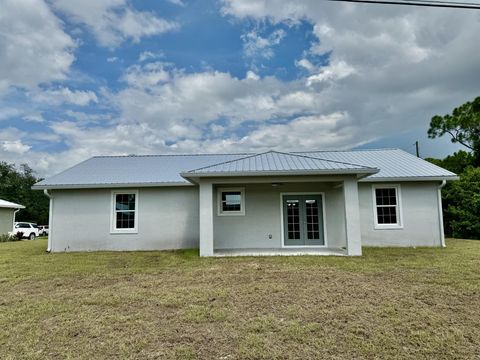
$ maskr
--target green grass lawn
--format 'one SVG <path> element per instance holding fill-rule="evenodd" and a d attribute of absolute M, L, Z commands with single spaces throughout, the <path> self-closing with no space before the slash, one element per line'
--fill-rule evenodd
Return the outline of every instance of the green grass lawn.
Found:
<path fill-rule="evenodd" d="M 99 358 L 124 359 L 322 359 L 480 359 L 480 241 L 448 240 L 446 249 L 365 249 L 362 258 L 325 257 L 199 258 L 196 251 L 116 253 L 112 252 L 45 254 L 46 239 L 0 244 L 0 359 L 95 359 Z"/>

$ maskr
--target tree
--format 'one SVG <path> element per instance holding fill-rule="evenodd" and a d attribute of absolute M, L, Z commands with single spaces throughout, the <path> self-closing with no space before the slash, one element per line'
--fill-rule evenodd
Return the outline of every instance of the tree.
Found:
<path fill-rule="evenodd" d="M 26 221 L 35 222 L 41 224 L 48 224 L 49 200 L 41 191 L 35 191 L 31 189 L 32 185 L 41 180 L 35 176 L 34 172 L 27 164 L 21 164 L 18 170 L 13 164 L 9 164 L 4 162 L 0 162 L 0 198 L 5 200 L 10 201 L 24 205 L 26 208 L 19 211 L 16 216 L 17 221 Z"/>
<path fill-rule="evenodd" d="M 480 168 L 474 168 L 470 167 L 462 174 L 460 180 L 451 183 L 448 187 L 444 189 L 444 201 L 448 204 L 445 213 L 445 218 L 448 219 L 448 225 L 453 236 L 457 238 L 480 239 L 480 223 L 479 219 L 480 213 Z"/>
<path fill-rule="evenodd" d="M 444 135 L 449 134 L 453 143 L 459 143 L 471 150 L 474 156 L 474 162 L 476 166 L 480 166 L 480 97 L 477 98 L 458 107 L 453 110 L 452 114 L 448 114 L 443 116 L 436 115 L 431 120 L 428 132 L 428 137 L 433 139 Z"/>
<path fill-rule="evenodd" d="M 475 158 L 472 153 L 460 150 L 449 156 L 443 159 L 428 158 L 424 159 L 436 165 L 458 174 L 462 174 L 468 167 L 473 167 L 475 162 Z"/>

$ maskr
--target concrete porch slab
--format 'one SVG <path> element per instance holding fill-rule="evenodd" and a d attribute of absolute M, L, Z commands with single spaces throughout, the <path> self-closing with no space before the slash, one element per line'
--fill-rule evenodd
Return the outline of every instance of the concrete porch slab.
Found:
<path fill-rule="evenodd" d="M 303 247 L 301 248 L 298 247 L 294 248 L 266 249 L 224 249 L 214 250 L 213 257 L 224 257 L 247 256 L 303 256 L 307 255 L 322 256 L 347 256 L 347 252 L 345 249 L 337 248 L 315 248 Z"/>

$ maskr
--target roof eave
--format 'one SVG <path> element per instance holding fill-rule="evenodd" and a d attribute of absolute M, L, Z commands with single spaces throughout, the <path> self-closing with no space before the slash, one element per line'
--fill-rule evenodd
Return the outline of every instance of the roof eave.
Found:
<path fill-rule="evenodd" d="M 17 204 L 18 205 L 16 205 L 0 206 L 0 208 L 13 209 L 25 209 L 25 206 Z"/>
<path fill-rule="evenodd" d="M 297 170 L 293 171 L 289 170 L 283 171 L 254 171 L 228 172 L 224 171 L 218 172 L 183 172 L 179 174 L 187 180 L 191 179 L 207 177 L 237 177 L 260 176 L 291 176 L 314 175 L 353 175 L 355 174 L 360 178 L 374 174 L 379 172 L 379 169 L 369 168 L 364 169 L 358 169 L 326 170 Z"/>
<path fill-rule="evenodd" d="M 39 184 L 31 186 L 32 190 L 63 190 L 86 189 L 97 189 L 120 188 L 129 188 L 152 187 L 164 187 L 187 186 L 193 186 L 190 182 L 180 182 L 170 182 L 148 183 L 122 183 L 88 184 Z"/>
<path fill-rule="evenodd" d="M 456 175 L 452 176 L 419 176 L 397 177 L 367 177 L 361 180 L 364 182 L 399 182 L 406 181 L 404 182 L 426 181 L 444 181 L 442 180 L 450 181 L 460 180 L 460 177 Z"/>

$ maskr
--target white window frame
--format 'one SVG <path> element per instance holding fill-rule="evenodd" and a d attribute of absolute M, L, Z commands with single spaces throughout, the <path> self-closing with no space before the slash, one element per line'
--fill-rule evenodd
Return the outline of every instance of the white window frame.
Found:
<path fill-rule="evenodd" d="M 374 211 L 374 228 L 378 230 L 387 229 L 403 229 L 403 218 L 402 203 L 401 188 L 400 184 L 383 184 L 379 185 L 372 185 L 373 213 Z M 376 189 L 391 189 L 391 188 L 395 189 L 397 201 L 396 209 L 397 215 L 397 223 L 393 224 L 379 224 L 378 221 L 377 207 L 376 196 Z"/>
<path fill-rule="evenodd" d="M 110 234 L 134 234 L 138 233 L 138 216 L 139 190 L 126 190 L 112 190 L 111 195 L 110 230 Z M 116 228 L 116 194 L 135 194 L 135 210 L 134 221 L 135 227 L 127 229 L 123 228 Z"/>
<path fill-rule="evenodd" d="M 241 187 L 237 187 L 233 188 L 218 188 L 217 191 L 217 215 L 220 216 L 245 216 L 245 188 Z M 240 211 L 223 211 L 222 204 L 222 193 L 224 192 L 240 192 L 241 199 L 240 204 Z"/>

